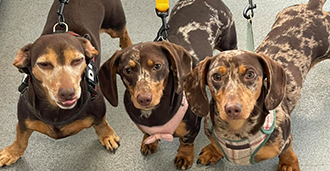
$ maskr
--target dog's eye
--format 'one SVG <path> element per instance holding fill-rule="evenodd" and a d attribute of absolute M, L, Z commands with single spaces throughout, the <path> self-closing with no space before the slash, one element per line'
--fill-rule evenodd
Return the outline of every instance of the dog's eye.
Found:
<path fill-rule="evenodd" d="M 255 72 L 250 70 L 251 71 L 247 71 L 245 75 L 245 79 L 250 80 L 255 78 L 256 76 Z"/>
<path fill-rule="evenodd" d="M 220 81 L 221 79 L 221 75 L 218 73 L 216 73 L 212 75 L 212 79 L 215 81 Z"/>
<path fill-rule="evenodd" d="M 160 63 L 156 63 L 153 68 L 155 70 L 160 70 L 162 66 Z"/>
<path fill-rule="evenodd" d="M 128 75 L 131 74 L 131 68 L 125 68 L 124 71 L 124 73 Z"/>
<path fill-rule="evenodd" d="M 45 69 L 49 69 L 53 68 L 52 64 L 51 64 L 47 62 L 38 62 L 37 64 L 40 68 Z"/>
<path fill-rule="evenodd" d="M 76 66 L 80 64 L 81 62 L 82 64 L 83 58 L 79 58 L 81 59 L 76 59 L 71 62 L 72 67 L 73 66 Z"/>

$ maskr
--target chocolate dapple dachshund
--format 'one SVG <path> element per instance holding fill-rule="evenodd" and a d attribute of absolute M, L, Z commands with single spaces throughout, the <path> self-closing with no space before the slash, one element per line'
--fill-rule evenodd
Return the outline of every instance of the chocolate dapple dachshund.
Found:
<path fill-rule="evenodd" d="M 175 137 L 180 137 L 180 145 L 177 156 L 174 161 L 177 168 L 182 169 L 187 169 L 192 166 L 194 155 L 194 140 L 198 133 L 200 128 L 201 118 L 193 114 L 187 104 L 182 88 L 183 79 L 194 66 L 207 55 L 211 55 L 214 49 L 222 50 L 235 49 L 237 44 L 235 26 L 230 12 L 221 0 L 207 0 L 203 1 L 179 0 L 173 9 L 169 20 L 170 30 L 168 30 L 168 38 L 169 42 L 153 42 L 141 43 L 117 52 L 107 61 L 102 66 L 100 70 L 100 85 L 103 93 L 109 102 L 114 106 L 118 106 L 118 100 L 116 80 L 116 74 L 119 74 L 126 88 L 124 99 L 126 111 L 134 122 L 144 134 L 141 149 L 142 155 L 149 155 L 158 151 L 158 140 L 162 139 L 170 141 Z"/>
<path fill-rule="evenodd" d="M 99 0 L 91 1 L 87 0 L 71 1 L 65 5 L 64 14 L 69 32 L 65 33 L 53 33 L 53 26 L 57 23 L 58 19 L 57 10 L 60 5 L 58 0 L 55 0 L 49 12 L 47 21 L 41 36 L 33 43 L 28 44 L 18 51 L 16 58 L 13 64 L 20 71 L 29 75 L 25 87 L 21 89 L 21 95 L 19 99 L 17 111 L 18 121 L 16 132 L 16 139 L 13 144 L 5 148 L 0 151 L 0 166 L 9 165 L 17 161 L 23 154 L 27 147 L 29 138 L 33 131 L 37 131 L 47 135 L 55 139 L 63 138 L 78 133 L 83 129 L 93 126 L 97 134 L 102 145 L 111 151 L 115 151 L 118 147 L 119 137 L 109 125 L 105 117 L 106 109 L 104 99 L 100 90 L 93 92 L 89 92 L 89 86 L 86 74 L 97 74 L 96 68 L 100 65 L 100 39 L 99 32 L 102 31 L 109 33 L 112 37 L 119 37 L 121 47 L 126 47 L 132 44 L 130 39 L 126 30 L 126 22 L 124 12 L 120 1 L 116 0 Z M 94 66 L 88 64 L 94 59 Z M 85 34 L 91 41 L 83 37 Z M 89 79 L 97 79 L 97 77 L 92 77 Z M 90 72 L 85 71 L 88 67 Z"/>
<path fill-rule="evenodd" d="M 279 161 L 278 170 L 285 171 L 300 171 L 298 159 L 292 148 L 291 122 L 290 115 L 301 95 L 302 85 L 308 72 L 314 65 L 323 60 L 329 59 L 330 51 L 329 45 L 330 35 L 330 14 L 321 10 L 326 0 L 310 0 L 307 4 L 295 5 L 286 8 L 278 14 L 272 29 L 258 48 L 255 53 L 239 50 L 227 51 L 213 57 L 209 57 L 202 61 L 186 78 L 184 89 L 192 111 L 199 116 L 205 116 L 205 132 L 211 143 L 202 149 L 197 162 L 203 164 L 214 164 L 224 157 L 231 162 L 238 164 L 247 165 L 269 159 L 279 155 Z M 206 96 L 205 89 L 206 84 L 211 89 L 212 99 L 209 104 Z"/>

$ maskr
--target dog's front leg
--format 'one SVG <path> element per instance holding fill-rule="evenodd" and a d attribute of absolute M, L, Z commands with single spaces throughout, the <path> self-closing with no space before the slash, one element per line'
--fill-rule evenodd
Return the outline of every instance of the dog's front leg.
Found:
<path fill-rule="evenodd" d="M 148 144 L 146 144 L 144 143 L 145 139 L 146 139 L 150 136 L 146 133 L 145 133 L 143 138 L 141 146 L 141 150 L 140 150 L 142 154 L 146 156 L 154 153 L 158 151 L 158 144 L 159 140 L 156 140 L 155 142 Z"/>
<path fill-rule="evenodd" d="M 184 137 L 180 137 L 180 147 L 179 145 L 178 153 L 176 157 L 174 162 L 177 168 L 180 169 L 185 170 L 191 167 L 193 163 L 194 155 L 194 143 L 185 143 L 184 140 L 185 139 Z"/>
<path fill-rule="evenodd" d="M 17 124 L 16 129 L 16 139 L 13 143 L 13 144 L 5 148 L 0 151 L 0 167 L 5 166 L 5 165 L 8 166 L 16 162 L 24 153 L 24 152 L 28 145 L 28 141 L 33 131 L 33 130 L 27 128 L 24 130 L 22 130 L 19 126 L 19 124 Z"/>
<path fill-rule="evenodd" d="M 113 152 L 119 147 L 119 142 L 120 138 L 119 137 L 114 130 L 108 123 L 106 119 L 106 116 L 104 116 L 103 119 L 99 125 L 94 124 L 93 127 L 98 135 L 99 139 L 99 140 L 104 147 L 109 150 Z"/>
<path fill-rule="evenodd" d="M 296 155 L 293 150 L 292 145 L 292 143 L 288 148 L 279 155 L 279 163 L 278 170 L 281 171 L 300 171 L 298 160 L 297 156 Z"/>

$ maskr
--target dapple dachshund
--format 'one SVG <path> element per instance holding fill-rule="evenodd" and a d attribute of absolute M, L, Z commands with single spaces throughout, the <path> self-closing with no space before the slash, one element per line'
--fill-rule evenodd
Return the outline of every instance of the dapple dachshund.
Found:
<path fill-rule="evenodd" d="M 192 111 L 199 116 L 205 116 L 205 132 L 212 143 L 202 149 L 197 162 L 203 164 L 214 164 L 224 157 L 231 162 L 238 164 L 247 165 L 269 159 L 279 155 L 279 161 L 278 170 L 287 171 L 296 171 L 300 170 L 297 157 L 292 148 L 291 122 L 290 115 L 300 97 L 304 80 L 308 72 L 314 65 L 323 60 L 329 58 L 330 52 L 329 44 L 330 36 L 330 14 L 321 10 L 326 0 L 311 0 L 306 4 L 296 5 L 286 8 L 278 14 L 272 29 L 258 48 L 255 53 L 239 50 L 227 51 L 219 54 L 212 58 L 208 57 L 199 64 L 186 78 L 184 89 Z M 206 84 L 210 89 L 212 96 L 210 104 L 207 100 L 205 89 Z"/>
<path fill-rule="evenodd" d="M 102 31 L 109 33 L 112 37 L 119 37 L 121 47 L 126 47 L 132 44 L 130 39 L 126 30 L 126 22 L 124 12 L 120 1 L 116 0 L 102 0 L 91 1 L 87 0 L 71 1 L 64 8 L 65 21 L 68 29 L 72 33 L 53 33 L 53 27 L 58 21 L 57 9 L 61 6 L 58 0 L 55 0 L 50 10 L 42 35 L 33 43 L 28 44 L 19 50 L 13 64 L 20 71 L 28 74 L 28 79 L 27 86 L 22 93 L 19 99 L 17 112 L 18 118 L 18 122 L 16 130 L 16 139 L 13 144 L 5 148 L 0 151 L 0 166 L 9 165 L 17 161 L 23 154 L 27 147 L 29 138 L 33 131 L 37 131 L 47 135 L 55 139 L 63 138 L 78 133 L 83 129 L 93 126 L 97 134 L 102 145 L 111 151 L 117 150 L 118 146 L 119 138 L 115 132 L 109 125 L 105 117 L 106 109 L 104 99 L 100 90 L 95 91 L 98 93 L 93 97 L 88 90 L 86 76 L 85 70 L 90 61 L 95 57 L 95 66 L 100 66 L 100 39 L 99 32 Z M 85 35 L 92 40 L 90 41 L 82 36 Z M 58 32 L 61 29 L 56 28 Z"/>
<path fill-rule="evenodd" d="M 180 137 L 180 145 L 175 161 L 176 167 L 180 169 L 189 169 L 192 165 L 194 154 L 194 140 L 199 131 L 201 119 L 192 113 L 187 104 L 182 88 L 182 83 L 184 78 L 192 68 L 196 64 L 206 55 L 212 55 L 213 49 L 227 50 L 236 48 L 236 36 L 235 27 L 230 12 L 226 6 L 220 0 L 195 1 L 181 0 L 175 6 L 170 17 L 169 24 L 171 28 L 168 32 L 168 38 L 171 43 L 165 41 L 161 42 L 150 42 L 137 44 L 116 53 L 107 61 L 102 66 L 99 73 L 101 90 L 109 102 L 114 106 L 118 106 L 118 98 L 116 80 L 116 74 L 119 74 L 126 88 L 124 99 L 125 107 L 128 114 L 133 121 L 144 134 L 141 149 L 142 155 L 149 155 L 158 151 L 158 140 L 162 139 L 170 141 L 175 137 Z"/>

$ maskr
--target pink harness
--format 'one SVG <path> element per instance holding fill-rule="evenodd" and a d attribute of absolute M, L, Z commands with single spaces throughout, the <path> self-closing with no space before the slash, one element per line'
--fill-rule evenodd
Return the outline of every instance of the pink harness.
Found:
<path fill-rule="evenodd" d="M 150 135 L 149 137 L 144 140 L 144 142 L 145 144 L 149 144 L 154 142 L 157 140 L 173 141 L 173 135 L 175 131 L 181 122 L 188 108 L 188 104 L 186 100 L 185 94 L 183 94 L 182 102 L 177 112 L 168 122 L 161 126 L 154 126 L 150 127 L 142 125 L 137 124 L 141 129 Z"/>

